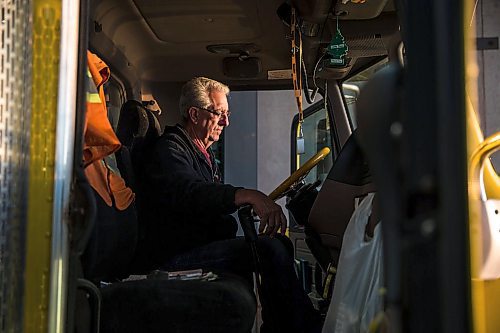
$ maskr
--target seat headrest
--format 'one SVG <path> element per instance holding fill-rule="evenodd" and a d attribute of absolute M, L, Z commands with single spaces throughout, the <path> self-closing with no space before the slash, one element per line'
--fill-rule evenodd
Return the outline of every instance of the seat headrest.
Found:
<path fill-rule="evenodd" d="M 146 111 L 140 102 L 133 100 L 129 100 L 122 106 L 117 127 L 117 135 L 121 143 L 129 148 L 132 146 L 134 137 L 144 137 L 146 134 L 149 127 L 149 122 Z"/>
<path fill-rule="evenodd" d="M 144 139 L 140 141 L 149 141 L 149 139 L 153 139 L 159 137 L 161 132 L 159 122 L 153 114 L 139 102 L 135 100 L 130 100 L 123 104 L 121 109 L 117 129 L 117 135 L 121 143 L 131 149 L 137 138 Z"/>
<path fill-rule="evenodd" d="M 371 175 L 368 163 L 358 141 L 358 137 L 359 135 L 357 130 L 355 130 L 345 143 L 329 173 L 327 178 L 335 181 L 351 185 L 361 186 L 372 182 Z"/>

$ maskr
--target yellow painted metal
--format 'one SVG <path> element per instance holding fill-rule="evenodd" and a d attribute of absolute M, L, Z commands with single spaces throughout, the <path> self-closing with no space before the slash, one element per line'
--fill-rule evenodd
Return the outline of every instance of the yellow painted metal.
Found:
<path fill-rule="evenodd" d="M 500 279 L 488 281 L 484 280 L 473 280 L 472 282 L 474 307 L 474 332 L 479 333 L 496 333 L 500 332 L 500 318 L 498 311 L 500 304 Z"/>
<path fill-rule="evenodd" d="M 487 198 L 496 197 L 500 188 L 498 185 L 498 176 L 495 172 L 488 159 L 483 160 L 484 156 L 500 146 L 500 132 L 491 136 L 479 144 L 471 154 L 469 161 L 469 216 L 471 251 L 471 271 L 473 277 L 478 277 L 477 273 L 481 260 L 481 251 L 482 246 L 481 229 L 482 213 L 482 202 L 480 192 L 480 172 L 481 164 L 484 163 L 483 176 Z M 474 331 L 480 333 L 493 333 L 500 332 L 500 317 L 497 313 L 497 309 L 500 308 L 500 279 L 492 280 L 484 280 L 477 278 L 472 278 L 472 290 Z M 470 112 L 475 118 L 468 122 L 469 126 L 469 134 L 476 134 L 476 137 L 468 140 L 473 141 L 477 139 L 477 134 L 480 129 L 472 109 Z M 477 128 L 474 128 L 473 124 L 477 124 Z M 485 181 L 489 178 L 489 182 Z"/>
<path fill-rule="evenodd" d="M 330 153 L 330 148 L 324 147 L 307 161 L 298 169 L 294 172 L 277 187 L 269 196 L 272 200 L 276 200 L 280 195 L 296 182 Z"/>
<path fill-rule="evenodd" d="M 482 179 L 481 175 L 484 171 L 483 166 L 488 159 L 489 155 L 500 149 L 500 132 L 497 132 L 480 143 L 476 149 L 474 150 L 469 159 L 468 190 L 469 195 L 470 229 L 470 233 L 474 246 L 471 247 L 471 254 L 472 258 L 471 263 L 471 267 L 472 277 L 475 278 L 479 275 L 480 264 L 482 261 L 481 245 L 483 241 L 481 237 L 482 220 L 487 217 L 483 215 L 482 204 L 488 197 L 481 193 Z"/>
<path fill-rule="evenodd" d="M 54 0 L 33 0 L 33 21 L 32 106 L 29 177 L 28 218 L 25 287 L 24 310 L 24 332 L 47 332 L 50 272 L 51 246 L 51 232 L 53 208 L 53 198 L 57 101 L 60 41 L 60 30 L 62 6 L 62 2 Z"/>
<path fill-rule="evenodd" d="M 479 253 L 481 246 L 480 228 L 482 215 L 479 183 L 473 179 L 477 173 L 474 169 L 478 165 L 474 161 L 488 150 L 488 143 L 484 144 L 482 148 L 478 148 L 483 144 L 484 138 L 479 125 L 477 111 L 477 80 L 478 68 L 476 60 L 476 50 L 473 42 L 475 35 L 474 24 L 469 24 L 471 16 L 466 16 L 464 20 L 464 30 L 470 32 L 464 35 L 466 64 L 467 92 L 466 108 L 467 112 L 467 144 L 469 180 L 468 193 L 470 244 L 471 266 L 472 276 L 477 276 L 476 272 L 478 265 Z M 473 327 L 475 333 L 500 333 L 500 317 L 497 312 L 500 307 L 500 279 L 486 281 L 474 277 L 471 282 Z M 483 180 L 487 198 L 494 199 L 500 199 L 500 180 L 490 161 L 486 159 L 483 166 Z M 470 15 L 473 11 L 474 1 L 465 1 L 466 7 L 463 14 Z"/>

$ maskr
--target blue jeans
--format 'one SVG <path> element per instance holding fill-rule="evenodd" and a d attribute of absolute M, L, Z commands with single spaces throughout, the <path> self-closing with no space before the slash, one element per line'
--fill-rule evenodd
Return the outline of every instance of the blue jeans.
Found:
<path fill-rule="evenodd" d="M 321 331 L 321 322 L 319 314 L 314 309 L 310 300 L 304 291 L 299 282 L 294 269 L 293 248 L 291 241 L 287 238 L 279 235 L 273 238 L 266 236 L 259 236 L 257 243 L 257 249 L 260 257 L 262 281 L 261 295 L 263 325 L 260 332 L 279 332 L 284 333 L 295 332 L 300 333 Z M 232 239 L 216 241 L 182 254 L 176 255 L 165 264 L 163 268 L 170 271 L 200 268 L 211 271 L 228 271 L 246 278 L 251 286 L 253 284 L 252 275 L 254 268 L 252 255 L 249 245 L 243 237 Z"/>

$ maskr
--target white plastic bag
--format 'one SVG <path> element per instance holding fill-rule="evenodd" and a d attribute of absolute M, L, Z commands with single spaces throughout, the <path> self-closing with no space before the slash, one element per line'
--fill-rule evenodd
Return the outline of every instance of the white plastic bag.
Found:
<path fill-rule="evenodd" d="M 332 298 L 323 329 L 322 333 L 349 333 L 368 332 L 370 324 L 377 314 L 383 310 L 383 298 L 380 291 L 383 286 L 383 264 L 381 227 L 380 223 L 375 227 L 374 236 L 371 240 L 365 240 L 365 228 L 371 212 L 374 193 L 369 193 L 361 202 L 354 212 L 345 231 Z"/>

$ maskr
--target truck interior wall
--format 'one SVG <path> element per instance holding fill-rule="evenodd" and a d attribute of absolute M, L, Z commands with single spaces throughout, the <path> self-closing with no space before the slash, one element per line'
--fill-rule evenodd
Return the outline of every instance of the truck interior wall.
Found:
<path fill-rule="evenodd" d="M 500 129 L 500 113 L 499 109 L 500 101 L 500 87 L 498 83 L 500 79 L 500 51 L 498 47 L 498 39 L 500 36 L 500 22 L 498 18 L 500 15 L 500 2 L 496 0 L 485 0 L 478 1 L 475 13 L 476 27 L 476 36 L 479 38 L 496 38 L 497 44 L 496 49 L 477 50 L 477 58 L 479 70 L 478 83 L 478 97 L 479 113 L 481 121 L 481 127 L 485 136 L 486 137 L 499 131 Z M 500 153 L 492 154 L 492 162 L 498 174 L 500 171 Z"/>

